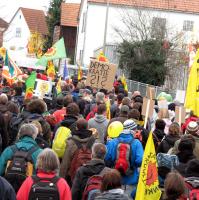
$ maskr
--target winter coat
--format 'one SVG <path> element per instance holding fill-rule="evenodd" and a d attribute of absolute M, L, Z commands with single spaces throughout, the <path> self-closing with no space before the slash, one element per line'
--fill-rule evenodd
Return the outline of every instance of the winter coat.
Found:
<path fill-rule="evenodd" d="M 168 153 L 169 150 L 174 147 L 175 142 L 180 139 L 180 136 L 178 135 L 166 135 L 163 139 L 159 146 L 158 145 L 157 153 Z"/>
<path fill-rule="evenodd" d="M 33 179 L 30 177 L 28 177 L 23 183 L 19 190 L 17 194 L 17 200 L 25 200 L 29 199 L 29 194 L 31 190 L 31 188 L 33 184 Z M 71 196 L 71 192 L 69 187 L 66 181 L 62 178 L 60 178 L 57 183 L 57 186 L 59 194 L 60 200 L 72 200 Z M 43 178 L 52 178 L 57 175 L 53 172 L 49 173 L 42 172 L 40 170 L 37 174 L 38 177 Z"/>
<path fill-rule="evenodd" d="M 119 139 L 122 142 L 126 143 L 132 141 L 131 147 L 132 151 L 131 156 L 131 160 L 130 162 L 133 168 L 133 174 L 129 176 L 122 176 L 122 184 L 125 185 L 133 185 L 137 184 L 138 180 L 139 173 L 138 172 L 138 167 L 140 167 L 142 162 L 143 154 L 143 149 L 142 145 L 139 140 L 135 139 L 134 138 L 132 134 L 126 130 L 122 132 L 119 137 L 111 140 L 107 142 L 106 146 L 107 148 L 107 155 L 106 153 L 105 161 L 108 167 L 114 167 L 114 164 L 116 160 L 116 156 L 117 148 L 119 143 Z"/>
<path fill-rule="evenodd" d="M 86 165 L 79 168 L 75 176 L 72 187 L 72 199 L 74 200 L 78 200 L 82 199 L 82 195 L 87 182 L 87 181 L 91 176 L 100 174 L 101 171 L 105 168 L 105 164 L 103 160 L 97 160 L 93 159 L 87 164 Z"/>
<path fill-rule="evenodd" d="M 110 124 L 115 121 L 119 121 L 123 124 L 128 118 L 128 116 L 127 115 L 123 115 L 121 114 L 117 117 L 113 118 L 109 121 L 109 125 Z"/>
<path fill-rule="evenodd" d="M 60 170 L 60 176 L 64 178 L 68 179 L 68 173 L 71 166 L 71 161 L 72 163 L 73 156 L 78 147 L 77 146 L 74 141 L 75 140 L 76 140 L 82 144 L 84 145 L 92 138 L 90 137 L 95 137 L 95 135 L 92 135 L 92 131 L 88 130 L 83 130 L 85 131 L 73 131 L 72 134 L 72 138 L 74 139 L 71 139 L 71 137 L 68 138 L 66 142 L 66 149 L 61 163 Z"/>
<path fill-rule="evenodd" d="M 63 118 L 65 119 L 60 123 L 60 125 L 68 128 L 72 131 L 76 129 L 76 122 L 78 119 L 78 117 L 73 115 L 67 115 Z"/>
<path fill-rule="evenodd" d="M 125 193 L 124 195 L 124 191 L 121 189 L 114 189 L 106 191 L 99 195 L 100 196 L 95 197 L 95 200 L 129 200 L 129 198 Z"/>
<path fill-rule="evenodd" d="M 9 160 L 11 159 L 13 155 L 13 151 L 12 151 L 10 146 L 3 151 L 3 152 L 0 157 L 0 175 L 4 175 L 6 166 L 8 161 Z M 32 139 L 32 138 L 28 136 L 25 136 L 19 140 L 16 144 L 18 149 L 22 148 L 27 150 L 27 151 L 31 149 L 33 146 L 37 146 L 37 145 L 36 141 Z M 34 169 L 36 169 L 36 161 L 39 154 L 39 153 L 43 150 L 38 147 L 38 148 L 32 155 L 32 160 L 34 165 Z"/>
<path fill-rule="evenodd" d="M 104 143 L 104 138 L 108 124 L 109 120 L 103 115 L 100 115 L 96 114 L 94 118 L 91 118 L 88 122 L 89 129 L 90 128 L 95 128 L 97 131 L 99 135 L 99 138 L 102 143 Z"/>
<path fill-rule="evenodd" d="M 157 149 L 159 145 L 163 138 L 164 138 L 165 134 L 163 130 L 155 129 L 153 132 L 153 137 L 155 148 Z"/>
<path fill-rule="evenodd" d="M 1 197 L 0 199 L 3 200 L 16 200 L 16 196 L 15 192 L 13 188 L 7 180 L 6 180 L 2 177 L 0 177 L 0 197 Z"/>

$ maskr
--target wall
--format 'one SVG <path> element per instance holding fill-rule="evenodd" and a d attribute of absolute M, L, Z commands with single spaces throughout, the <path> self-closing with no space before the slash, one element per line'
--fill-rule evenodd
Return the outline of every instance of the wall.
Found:
<path fill-rule="evenodd" d="M 14 50 L 24 49 L 24 51 L 26 51 L 27 43 L 28 45 L 28 40 L 30 36 L 30 32 L 25 20 L 25 19 L 21 11 L 20 9 L 12 21 L 9 25 L 8 29 L 4 32 L 3 39 L 3 45 L 8 49 L 12 48 L 13 47 L 16 49 Z M 21 37 L 16 37 L 16 28 L 21 28 Z"/>

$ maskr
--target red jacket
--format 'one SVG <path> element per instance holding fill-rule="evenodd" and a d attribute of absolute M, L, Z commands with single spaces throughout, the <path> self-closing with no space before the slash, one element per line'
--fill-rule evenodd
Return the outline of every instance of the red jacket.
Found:
<path fill-rule="evenodd" d="M 17 194 L 17 200 L 27 200 L 29 199 L 29 195 L 32 185 L 33 185 L 33 181 L 31 177 L 27 177 L 25 181 L 24 181 Z M 72 200 L 71 193 L 71 191 L 66 181 L 62 178 L 60 178 L 57 183 L 57 187 L 59 192 L 60 198 L 60 200 Z M 57 174 L 53 173 L 45 173 L 40 171 L 40 172 L 37 173 L 37 176 L 41 178 L 43 177 L 47 178 L 51 178 L 55 176 Z"/>
<path fill-rule="evenodd" d="M 53 115 L 56 119 L 56 122 L 57 124 L 64 120 L 64 116 L 66 115 L 66 108 L 61 108 L 63 109 L 58 110 L 53 113 Z"/>

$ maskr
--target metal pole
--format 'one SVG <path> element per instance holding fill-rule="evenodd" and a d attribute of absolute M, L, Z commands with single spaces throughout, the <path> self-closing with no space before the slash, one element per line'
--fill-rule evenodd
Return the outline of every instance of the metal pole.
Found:
<path fill-rule="evenodd" d="M 104 55 L 106 55 L 106 51 L 105 53 L 106 49 L 106 43 L 107 33 L 108 23 L 109 9 L 109 0 L 107 0 L 106 8 L 106 12 L 105 25 L 104 34 L 103 47 L 103 51 Z"/>

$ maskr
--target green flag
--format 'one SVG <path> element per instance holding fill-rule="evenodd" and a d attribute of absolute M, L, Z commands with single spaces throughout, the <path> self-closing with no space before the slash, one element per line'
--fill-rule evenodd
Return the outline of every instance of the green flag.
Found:
<path fill-rule="evenodd" d="M 28 78 L 25 83 L 26 87 L 25 99 L 31 99 L 33 95 L 34 85 L 35 87 L 36 76 L 36 72 L 34 72 L 36 71 L 32 72 L 30 76 Z"/>
<path fill-rule="evenodd" d="M 47 66 L 47 62 L 50 60 L 58 59 L 62 58 L 66 58 L 66 52 L 65 48 L 64 39 L 62 38 L 58 41 L 49 49 L 48 50 L 38 61 L 36 64 L 36 66 L 40 66 L 39 65 L 43 66 Z"/>

